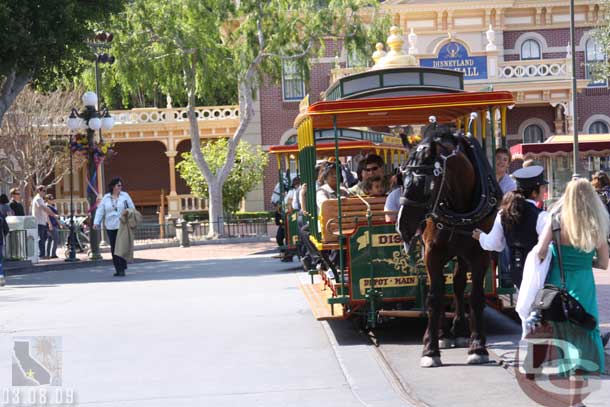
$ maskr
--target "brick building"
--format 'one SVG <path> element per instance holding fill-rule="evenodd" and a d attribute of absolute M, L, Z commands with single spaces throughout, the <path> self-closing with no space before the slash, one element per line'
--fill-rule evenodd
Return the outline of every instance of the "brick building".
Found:
<path fill-rule="evenodd" d="M 404 50 L 417 58 L 422 66 L 448 67 L 465 71 L 465 90 L 495 89 L 512 91 L 517 104 L 508 111 L 507 141 L 509 145 L 524 142 L 542 142 L 552 135 L 570 133 L 574 124 L 574 116 L 571 104 L 571 56 L 568 51 L 569 39 L 569 2 L 557 0 L 498 0 L 494 1 L 426 0 L 389 0 L 383 2 L 381 8 L 403 32 L 405 39 Z M 308 93 L 312 102 L 319 100 L 320 94 L 339 77 L 362 70 L 370 57 L 349 56 L 340 43 L 328 43 L 324 56 L 313 61 L 309 77 L 305 79 L 293 66 L 284 64 L 281 85 L 267 83 L 261 88 L 259 97 L 260 121 L 251 126 L 252 141 L 258 141 L 267 149 L 270 145 L 295 143 L 296 130 L 292 126 L 298 111 L 299 101 Z M 600 18 L 600 2 L 576 0 L 575 16 L 576 26 L 576 73 L 578 84 L 576 126 L 580 133 L 610 133 L 610 95 L 607 82 L 596 82 L 591 79 L 591 63 L 604 60 L 605 56 L 592 37 L 592 31 Z M 256 201 L 259 205 L 262 199 L 268 209 L 272 191 L 277 179 L 275 163 L 271 160 L 265 179 L 264 190 L 256 192 Z"/>

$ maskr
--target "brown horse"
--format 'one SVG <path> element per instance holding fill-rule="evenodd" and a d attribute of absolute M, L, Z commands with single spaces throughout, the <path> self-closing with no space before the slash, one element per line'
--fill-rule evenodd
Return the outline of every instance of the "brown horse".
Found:
<path fill-rule="evenodd" d="M 425 367 L 441 366 L 440 346 L 464 346 L 469 343 L 467 364 L 481 364 L 489 361 L 483 327 L 484 289 L 485 274 L 490 262 L 490 256 L 471 235 L 474 227 L 489 231 L 493 223 L 499 199 L 499 188 L 487 161 L 476 140 L 460 135 L 455 136 L 449 127 L 433 123 L 424 130 L 423 140 L 412 150 L 403 175 L 403 188 L 397 227 L 408 253 L 411 242 L 421 235 L 425 249 L 424 260 L 429 281 L 429 290 L 426 301 L 428 317 L 428 325 L 423 339 L 424 347 L 420 366 Z M 458 259 L 453 278 L 455 317 L 450 331 L 443 329 L 445 281 L 443 271 L 446 264 L 454 257 Z M 471 273 L 472 289 L 470 295 L 470 340 L 466 339 L 468 334 L 465 312 L 464 293 L 469 272 Z"/>

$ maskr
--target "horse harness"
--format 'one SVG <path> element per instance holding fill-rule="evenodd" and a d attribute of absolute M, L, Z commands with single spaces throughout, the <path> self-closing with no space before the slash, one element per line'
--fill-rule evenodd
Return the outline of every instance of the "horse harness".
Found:
<path fill-rule="evenodd" d="M 416 177 L 425 177 L 424 186 L 426 192 L 433 190 L 432 181 L 440 176 L 440 186 L 435 197 L 431 195 L 422 201 L 411 200 L 406 197 L 401 197 L 401 205 L 423 208 L 431 208 L 426 214 L 421 223 L 425 224 L 431 218 L 438 230 L 450 230 L 449 240 L 456 234 L 467 236 L 471 236 L 473 228 L 496 209 L 500 189 L 495 178 L 491 173 L 489 164 L 482 154 L 476 140 L 470 137 L 459 136 L 473 151 L 475 170 L 479 172 L 481 199 L 474 209 L 466 213 L 458 213 L 450 209 L 442 198 L 447 172 L 447 164 L 448 160 L 459 155 L 462 144 L 459 139 L 456 146 L 448 155 L 439 154 L 439 158 L 432 164 L 409 164 L 405 167 Z"/>

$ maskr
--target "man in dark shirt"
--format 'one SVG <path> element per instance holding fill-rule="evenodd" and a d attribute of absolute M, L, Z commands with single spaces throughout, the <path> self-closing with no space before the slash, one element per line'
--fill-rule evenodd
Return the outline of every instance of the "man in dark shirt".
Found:
<path fill-rule="evenodd" d="M 11 197 L 9 205 L 12 210 L 14 214 L 14 216 L 25 216 L 25 211 L 22 203 L 21 202 L 21 194 L 18 188 L 12 188 L 10 191 L 10 197 Z"/>

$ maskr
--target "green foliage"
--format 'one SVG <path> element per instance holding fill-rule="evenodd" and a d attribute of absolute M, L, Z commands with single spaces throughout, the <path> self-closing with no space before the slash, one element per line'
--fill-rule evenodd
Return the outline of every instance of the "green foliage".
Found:
<path fill-rule="evenodd" d="M 22 0 L 8 0 L 0 3 L 0 83 L 12 72 L 27 76 L 38 89 L 52 90 L 62 83 L 64 79 L 76 75 L 82 67 L 82 58 L 92 58 L 91 52 L 86 45 L 86 40 L 92 36 L 94 29 L 98 28 L 108 17 L 111 13 L 118 12 L 122 7 L 124 0 L 87 1 L 71 0 L 46 0 L 42 1 Z"/>
<path fill-rule="evenodd" d="M 596 63 L 592 68 L 593 77 L 597 80 L 606 80 L 610 75 L 610 64 L 608 61 L 608 55 L 610 55 L 610 0 L 605 0 L 602 2 L 604 7 L 600 7 L 600 15 L 602 10 L 605 10 L 599 21 L 600 22 L 593 33 L 593 37 L 601 47 L 602 52 L 604 52 L 606 56 L 605 62 Z"/>
<path fill-rule="evenodd" d="M 232 1 L 222 0 L 133 0 L 125 7 L 125 12 L 112 17 L 108 30 L 114 33 L 115 38 L 109 51 L 117 60 L 112 66 L 103 66 L 102 75 L 103 89 L 102 96 L 111 107 L 118 108 L 153 106 L 165 107 L 165 95 L 171 95 L 174 106 L 185 106 L 187 102 L 187 91 L 184 80 L 184 73 L 192 62 L 196 62 L 196 96 L 201 103 L 207 105 L 217 105 L 232 104 L 236 102 L 236 77 L 229 59 L 230 53 L 222 44 L 219 28 L 232 10 Z M 95 80 L 93 73 L 89 71 L 85 76 L 86 83 L 93 84 Z"/>
<path fill-rule="evenodd" d="M 239 73 L 243 75 L 258 55 L 262 54 L 266 56 L 257 68 L 258 79 L 267 78 L 277 81 L 281 78 L 281 60 L 290 57 L 295 57 L 307 76 L 310 66 L 310 57 L 324 55 L 327 40 L 331 38 L 343 42 L 348 49 L 355 50 L 371 55 L 376 42 L 385 41 L 390 24 L 389 18 L 376 13 L 380 1 L 362 0 L 271 0 L 263 2 L 256 0 L 242 0 L 236 11 L 236 19 L 241 23 L 228 33 L 227 40 L 232 52 L 232 59 Z M 264 40 L 262 47 L 257 34 L 259 21 Z"/>
<path fill-rule="evenodd" d="M 256 185 L 262 181 L 265 169 L 268 163 L 268 155 L 258 146 L 254 147 L 242 140 L 237 147 L 235 164 L 223 186 L 223 209 L 229 213 L 235 213 L 239 208 L 242 200 L 248 192 L 252 191 Z M 209 198 L 209 192 L 207 183 L 193 159 L 191 153 L 182 153 L 183 160 L 176 166 L 181 176 L 195 195 L 204 198 Z M 223 138 L 208 143 L 202 147 L 202 153 L 206 159 L 212 172 L 216 173 L 225 162 L 227 158 L 228 146 L 228 140 Z"/>
<path fill-rule="evenodd" d="M 107 29 L 116 35 L 109 52 L 117 58 L 115 64 L 102 66 L 102 97 L 112 108 L 125 108 L 151 106 L 165 107 L 165 95 L 170 94 L 175 106 L 186 106 L 187 92 L 184 79 L 185 70 L 194 60 L 197 74 L 196 93 L 198 104 L 207 105 L 235 104 L 237 100 L 237 81 L 241 79 L 257 56 L 262 53 L 266 54 L 257 68 L 257 81 L 268 78 L 276 82 L 281 78 L 281 60 L 288 56 L 301 56 L 297 62 L 308 76 L 310 57 L 324 54 L 327 39 L 331 37 L 344 41 L 349 50 L 359 50 L 367 56 L 372 54 L 376 42 L 385 41 L 389 26 L 389 18 L 376 14 L 379 1 L 365 0 L 242 0 L 238 2 L 230 0 L 133 0 L 128 3 L 124 12 L 113 16 Z M 84 75 L 85 83 L 90 87 L 94 85 L 95 78 L 91 70 Z M 257 22 L 261 23 L 262 32 L 265 40 L 262 49 L 259 42 Z"/>

